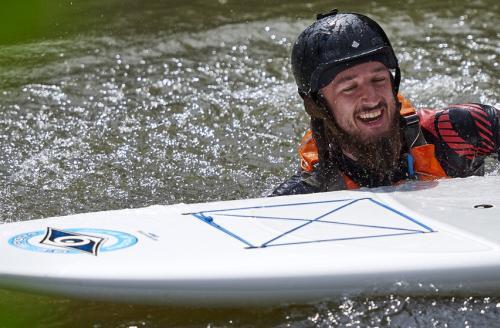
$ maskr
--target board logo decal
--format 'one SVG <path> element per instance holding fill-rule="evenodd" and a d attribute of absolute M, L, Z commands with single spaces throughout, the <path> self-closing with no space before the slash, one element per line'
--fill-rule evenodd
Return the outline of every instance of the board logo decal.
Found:
<path fill-rule="evenodd" d="M 136 244 L 139 239 L 131 234 L 113 230 L 84 228 L 73 228 L 62 230 L 48 227 L 45 231 L 41 230 L 23 233 L 10 238 L 8 242 L 11 246 L 25 250 L 36 252 L 60 254 L 80 254 L 84 253 L 89 254 L 98 255 L 98 253 L 114 251 L 130 247 Z"/>
<path fill-rule="evenodd" d="M 40 244 L 66 248 L 70 249 L 74 249 L 82 252 L 92 254 L 97 256 L 100 246 L 108 239 L 102 237 L 83 234 L 79 234 L 56 229 L 48 227 L 45 235 L 40 242 Z"/>

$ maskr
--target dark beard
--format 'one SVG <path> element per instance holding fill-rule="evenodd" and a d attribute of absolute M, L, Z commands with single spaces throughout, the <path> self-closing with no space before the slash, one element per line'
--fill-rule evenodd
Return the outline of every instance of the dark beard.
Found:
<path fill-rule="evenodd" d="M 371 187 L 380 185 L 391 184 L 394 176 L 398 175 L 401 150 L 402 146 L 402 135 L 400 127 L 400 115 L 394 115 L 394 119 L 388 132 L 374 140 L 367 141 L 363 140 L 361 136 L 349 134 L 338 126 L 335 121 L 330 131 L 335 144 L 346 150 L 355 157 L 355 160 L 346 159 L 346 161 L 340 161 L 339 166 L 348 175 L 353 176 L 349 171 L 349 166 L 346 162 L 353 163 L 356 167 L 356 171 L 357 175 L 362 175 L 362 180 L 370 181 L 369 186 Z M 331 151 L 337 152 L 336 156 L 331 156 L 332 159 L 339 156 L 347 157 L 341 153 L 340 147 L 331 144 Z"/>

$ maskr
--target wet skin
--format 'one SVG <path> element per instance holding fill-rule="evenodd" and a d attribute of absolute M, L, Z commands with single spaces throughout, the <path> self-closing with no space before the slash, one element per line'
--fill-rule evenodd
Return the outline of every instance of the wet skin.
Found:
<path fill-rule="evenodd" d="M 390 71 L 381 62 L 367 62 L 355 66 L 345 70 L 340 73 L 326 86 L 320 90 L 320 91 L 336 121 L 338 126 L 350 135 L 357 136 L 359 140 L 366 142 L 372 142 L 384 137 L 391 132 L 391 126 L 397 111 L 390 78 Z"/>

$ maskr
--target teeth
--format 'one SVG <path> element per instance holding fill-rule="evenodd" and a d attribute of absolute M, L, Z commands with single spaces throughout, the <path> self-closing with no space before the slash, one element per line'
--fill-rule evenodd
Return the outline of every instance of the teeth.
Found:
<path fill-rule="evenodd" d="M 366 112 L 359 115 L 359 118 L 366 120 L 374 119 L 380 116 L 382 112 L 381 110 L 375 110 L 377 111 Z"/>

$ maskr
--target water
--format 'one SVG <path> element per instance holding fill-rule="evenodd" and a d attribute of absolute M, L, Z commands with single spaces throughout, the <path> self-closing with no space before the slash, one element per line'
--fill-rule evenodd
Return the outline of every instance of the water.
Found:
<path fill-rule="evenodd" d="M 89 0 L 85 1 L 29 0 L 0 13 L 0 216 L 0 223 L 92 211 L 184 202 L 198 202 L 256 197 L 269 191 L 297 169 L 296 147 L 307 125 L 307 117 L 303 110 L 290 72 L 289 57 L 291 43 L 317 12 L 329 10 L 331 2 L 271 1 L 145 1 Z M 70 300 L 0 290 L 0 326 L 82 327 L 247 326 L 306 327 L 353 326 L 421 326 L 454 327 L 495 326 L 499 319 L 500 299 L 491 297 L 412 297 L 394 296 L 332 300 L 311 304 L 265 308 L 203 309 L 137 306 Z M 499 107 L 499 29 L 500 5 L 494 0 L 464 1 L 403 1 L 383 0 L 352 4 L 347 1 L 335 2 L 339 8 L 367 13 L 381 23 L 389 35 L 400 59 L 403 73 L 401 91 L 418 107 L 437 107 L 465 101 L 482 102 Z M 499 174 L 498 164 L 489 162 L 489 174 Z"/>

